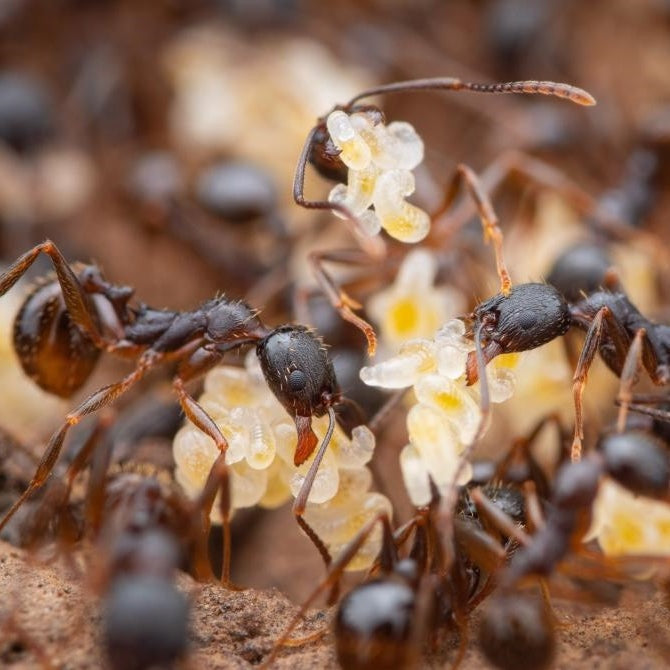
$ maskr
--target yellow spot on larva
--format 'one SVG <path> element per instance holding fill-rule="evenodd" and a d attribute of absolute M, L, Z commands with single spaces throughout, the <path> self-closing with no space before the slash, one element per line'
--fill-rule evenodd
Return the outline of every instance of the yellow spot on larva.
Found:
<path fill-rule="evenodd" d="M 416 332 L 419 324 L 420 313 L 415 301 L 412 297 L 398 299 L 391 307 L 389 311 L 389 330 L 401 336 L 407 336 Z"/>

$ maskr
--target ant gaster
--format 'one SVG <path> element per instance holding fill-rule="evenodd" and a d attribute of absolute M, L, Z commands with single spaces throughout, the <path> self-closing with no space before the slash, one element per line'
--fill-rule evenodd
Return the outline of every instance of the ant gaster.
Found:
<path fill-rule="evenodd" d="M 67 432 L 84 417 L 113 402 L 159 364 L 170 361 L 178 363 L 173 385 L 181 406 L 188 419 L 214 441 L 223 455 L 227 449 L 227 441 L 213 420 L 185 389 L 183 384 L 200 376 L 217 364 L 226 352 L 247 344 L 256 344 L 262 370 L 274 394 L 295 420 L 298 436 L 294 462 L 299 466 L 312 454 L 318 441 L 311 427 L 311 416 L 329 414 L 330 424 L 326 437 L 312 464 L 294 504 L 294 514 L 328 563 L 329 557 L 323 545 L 302 518 L 312 484 L 334 428 L 335 418 L 333 407 L 340 399 L 340 393 L 326 349 L 315 334 L 302 326 L 284 326 L 268 329 L 249 305 L 220 296 L 205 302 L 195 310 L 183 312 L 154 309 L 146 305 L 130 306 L 133 289 L 108 283 L 95 265 L 84 265 L 72 269 L 54 243 L 47 240 L 21 256 L 0 278 L 0 296 L 7 292 L 43 252 L 50 258 L 57 277 L 40 285 L 28 296 L 15 322 L 14 345 L 24 370 L 44 389 L 62 396 L 68 396 L 81 387 L 91 373 L 102 350 L 137 359 L 135 369 L 120 381 L 98 389 L 67 415 L 64 423 L 51 437 L 35 474 L 26 490 L 0 521 L 1 530 L 26 499 L 47 480 L 60 453 Z"/>

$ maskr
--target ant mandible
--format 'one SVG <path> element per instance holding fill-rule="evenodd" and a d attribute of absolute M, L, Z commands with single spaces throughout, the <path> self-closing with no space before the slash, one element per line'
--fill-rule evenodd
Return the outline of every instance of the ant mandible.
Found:
<path fill-rule="evenodd" d="M 56 277 L 36 287 L 27 297 L 16 318 L 14 329 L 14 346 L 24 371 L 43 389 L 66 398 L 84 385 L 103 351 L 137 359 L 135 369 L 120 381 L 98 389 L 67 415 L 63 424 L 51 437 L 35 473 L 27 488 L 0 521 L 0 531 L 29 496 L 43 485 L 53 470 L 68 431 L 86 416 L 112 403 L 158 365 L 170 361 L 178 364 L 173 386 L 182 409 L 189 420 L 213 440 L 223 456 L 229 445 L 214 421 L 184 388 L 185 383 L 197 378 L 216 365 L 226 352 L 253 343 L 268 385 L 295 422 L 298 438 L 294 459 L 296 466 L 304 463 L 315 450 L 318 440 L 311 427 L 311 417 L 329 414 L 329 428 L 295 501 L 293 510 L 297 520 L 328 563 L 330 558 L 324 545 L 302 517 L 313 481 L 335 426 L 334 406 L 341 398 L 332 363 L 322 342 L 311 330 L 299 325 L 285 325 L 269 330 L 248 304 L 219 296 L 205 302 L 193 311 L 158 310 L 144 304 L 129 306 L 133 288 L 109 284 L 95 264 L 70 267 L 54 242 L 47 240 L 24 254 L 0 277 L 0 297 L 9 290 L 41 254 L 46 254 L 54 265 Z M 224 512 L 224 526 L 229 516 Z"/>
<path fill-rule="evenodd" d="M 319 118 L 315 126 L 309 131 L 299 158 L 293 180 L 293 197 L 296 204 L 309 209 L 336 211 L 348 221 L 361 245 L 363 254 L 356 250 L 345 250 L 311 253 L 309 259 L 321 287 L 340 316 L 359 328 L 367 337 L 369 354 L 374 354 L 376 347 L 376 336 L 371 325 L 353 311 L 360 306 L 341 289 L 323 267 L 323 262 L 344 263 L 364 263 L 366 257 L 378 255 L 380 250 L 364 243 L 368 234 L 359 217 L 343 203 L 330 200 L 307 200 L 304 195 L 305 173 L 308 161 L 325 178 L 343 182 L 347 175 L 347 169 L 340 157 L 341 152 L 330 137 L 327 125 L 328 118 L 333 112 L 364 113 L 375 127 L 384 121 L 384 114 L 376 105 L 358 104 L 362 99 L 377 95 L 414 91 L 466 91 L 480 93 L 502 94 L 506 93 L 547 95 L 567 99 L 577 104 L 588 106 L 596 104 L 594 98 L 584 90 L 568 84 L 535 80 L 488 84 L 467 82 L 451 77 L 438 77 L 396 82 L 371 88 L 359 93 L 343 105 L 336 105 L 325 115 Z M 508 293 L 512 284 L 502 256 L 502 237 L 495 214 L 488 197 L 475 173 L 465 165 L 460 165 L 446 189 L 444 200 L 437 212 L 429 218 L 432 222 L 450 208 L 462 183 L 474 201 L 483 224 L 485 238 L 493 242 L 502 293 Z"/>

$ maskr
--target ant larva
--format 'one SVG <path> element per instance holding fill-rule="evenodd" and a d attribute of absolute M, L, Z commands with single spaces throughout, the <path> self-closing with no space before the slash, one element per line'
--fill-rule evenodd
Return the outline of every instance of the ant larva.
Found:
<path fill-rule="evenodd" d="M 301 153 L 294 177 L 293 198 L 298 205 L 311 209 L 330 210 L 349 221 L 362 249 L 311 253 L 310 260 L 320 285 L 339 314 L 366 334 L 370 355 L 376 350 L 376 338 L 373 327 L 354 312 L 358 306 L 322 267 L 324 263 L 363 263 L 384 253 L 382 249 L 371 245 L 370 239 L 384 227 L 392 238 L 408 243 L 419 242 L 429 234 L 431 223 L 449 209 L 462 183 L 475 203 L 484 227 L 485 238 L 493 243 L 502 293 L 508 293 L 512 284 L 502 256 L 502 235 L 493 209 L 475 173 L 468 166 L 460 165 L 445 192 L 444 202 L 433 216 L 404 200 L 414 191 L 414 177 L 411 170 L 423 160 L 423 142 L 410 124 L 396 122 L 386 127 L 382 111 L 374 105 L 358 104 L 362 99 L 381 94 L 431 90 L 491 93 L 542 94 L 566 99 L 581 105 L 593 105 L 596 101 L 586 91 L 567 84 L 537 81 L 524 81 L 490 84 L 465 82 L 457 78 L 443 77 L 397 82 L 372 88 L 360 93 L 343 105 L 335 105 L 309 132 Z M 333 189 L 328 200 L 307 200 L 304 195 L 305 170 L 309 162 L 325 178 L 341 181 L 347 176 L 347 187 L 341 183 Z"/>
<path fill-rule="evenodd" d="M 341 396 L 332 364 L 323 343 L 311 330 L 299 325 L 285 325 L 271 330 L 261 322 L 255 310 L 245 303 L 220 296 L 206 302 L 194 310 L 183 312 L 154 309 L 144 304 L 130 306 L 133 288 L 107 283 L 96 265 L 70 267 L 54 243 L 47 240 L 21 256 L 0 278 L 0 296 L 7 292 L 43 252 L 50 258 L 57 277 L 40 285 L 29 294 L 15 320 L 14 346 L 25 372 L 45 390 L 66 397 L 78 390 L 91 374 L 102 351 L 137 359 L 135 369 L 120 381 L 98 389 L 67 415 L 64 423 L 51 437 L 36 471 L 27 488 L 0 521 L 1 530 L 28 497 L 43 485 L 53 470 L 68 431 L 86 416 L 112 403 L 158 365 L 167 362 L 178 363 L 173 385 L 182 409 L 189 420 L 214 441 L 222 455 L 228 450 L 228 443 L 213 419 L 185 389 L 186 383 L 201 376 L 221 361 L 225 353 L 245 345 L 254 344 L 263 373 L 274 394 L 295 422 L 298 438 L 294 459 L 296 466 L 304 463 L 316 449 L 318 439 L 312 429 L 312 416 L 329 415 L 329 428 L 292 507 L 297 520 L 328 563 L 330 558 L 323 544 L 303 518 L 308 496 L 335 426 L 334 405 L 340 402 Z M 224 502 L 224 531 L 228 525 L 229 503 Z"/>

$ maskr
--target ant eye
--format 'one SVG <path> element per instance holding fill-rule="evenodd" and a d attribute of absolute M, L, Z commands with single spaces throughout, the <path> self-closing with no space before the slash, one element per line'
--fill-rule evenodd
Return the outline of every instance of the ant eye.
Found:
<path fill-rule="evenodd" d="M 304 390 L 307 384 L 307 377 L 303 371 L 299 370 L 293 370 L 288 376 L 288 383 L 289 387 L 292 392 L 298 392 Z"/>

